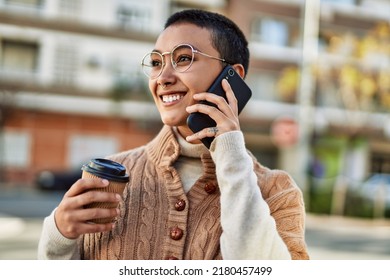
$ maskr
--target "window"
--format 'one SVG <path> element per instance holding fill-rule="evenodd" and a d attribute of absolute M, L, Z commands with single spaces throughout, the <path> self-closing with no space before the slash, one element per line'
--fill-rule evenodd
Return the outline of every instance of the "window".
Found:
<path fill-rule="evenodd" d="M 36 72 L 37 68 L 37 64 L 39 49 L 39 47 L 37 43 L 8 40 L 6 39 L 1 42 L 1 51 L 2 49 L 1 58 L 1 68 L 7 72 L 27 73 L 31 73 Z"/>
<path fill-rule="evenodd" d="M 16 167 L 23 168 L 28 167 L 30 159 L 30 145 L 31 139 L 28 133 L 22 132 L 5 132 L 0 139 L 0 150 L 1 148 L 0 161 L 1 165 L 9 167 Z"/>
<path fill-rule="evenodd" d="M 385 173 L 390 174 L 390 155 L 385 153 L 380 154 L 378 153 L 373 153 L 371 156 L 371 172 L 374 173 Z"/>
<path fill-rule="evenodd" d="M 54 68 L 54 72 L 55 82 L 60 85 L 74 85 L 76 77 L 78 73 L 78 61 L 79 57 L 78 52 L 75 45 L 64 44 L 66 43 L 61 44 L 59 43 L 55 50 Z"/>
<path fill-rule="evenodd" d="M 59 10 L 59 14 L 62 16 L 74 18 L 76 18 L 78 17 L 81 10 L 82 1 L 76 0 L 59 0 L 58 6 Z"/>
<path fill-rule="evenodd" d="M 253 90 L 253 94 L 252 99 L 256 100 L 275 101 L 283 101 L 278 97 L 277 87 L 279 72 L 270 70 L 262 69 L 252 69 L 250 73 L 247 78 L 247 82 Z"/>
<path fill-rule="evenodd" d="M 69 163 L 71 168 L 77 168 L 84 163 L 90 160 L 91 158 L 102 157 L 118 152 L 118 143 L 114 138 L 110 137 L 98 136 L 93 136 L 75 135 L 70 138 L 69 145 Z"/>
<path fill-rule="evenodd" d="M 38 8 L 42 6 L 44 1 L 42 0 L 5 0 L 5 4 L 9 5 L 10 6 L 16 6 L 28 8 Z"/>
<path fill-rule="evenodd" d="M 139 60 L 124 59 L 122 58 L 121 60 L 117 59 L 113 61 L 112 66 L 112 83 L 111 96 L 114 100 L 118 100 L 131 98 L 133 100 L 150 100 L 151 95 L 144 92 L 149 88 L 145 83 L 145 76 L 139 69 Z"/>
<path fill-rule="evenodd" d="M 266 44 L 284 47 L 299 47 L 301 43 L 300 42 L 300 31 L 299 20 L 295 19 L 296 18 L 278 17 L 262 16 L 253 21 L 252 27 L 252 40 Z"/>
<path fill-rule="evenodd" d="M 120 5 L 117 11 L 117 19 L 119 26 L 123 28 L 123 29 L 144 30 L 148 29 L 151 21 L 151 15 L 149 9 L 141 7 L 134 7 L 127 5 Z"/>
<path fill-rule="evenodd" d="M 358 1 L 356 0 L 322 0 L 322 2 L 327 3 L 341 4 L 343 5 L 347 4 L 348 5 L 356 5 Z"/>

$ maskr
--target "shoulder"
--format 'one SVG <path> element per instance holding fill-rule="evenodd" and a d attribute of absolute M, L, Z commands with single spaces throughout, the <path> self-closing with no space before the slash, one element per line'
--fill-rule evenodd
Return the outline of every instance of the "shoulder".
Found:
<path fill-rule="evenodd" d="M 260 164 L 254 156 L 249 152 L 254 162 L 254 170 L 257 176 L 259 185 L 263 196 L 266 199 L 277 196 L 289 195 L 296 196 L 296 195 L 301 196 L 301 190 L 296 183 L 290 174 L 283 170 L 275 169 L 271 169 L 264 166 Z"/>
<path fill-rule="evenodd" d="M 268 192 L 268 196 L 272 196 L 277 193 L 286 192 L 291 192 L 300 191 L 296 183 L 289 173 L 282 170 L 262 168 L 263 169 L 260 173 L 260 179 L 265 190 L 263 190 Z"/>
<path fill-rule="evenodd" d="M 293 213 L 298 214 L 304 212 L 304 204 L 303 193 L 294 180 L 291 175 L 286 172 L 282 170 L 273 170 L 263 167 L 259 167 L 260 171 L 258 174 L 258 183 L 263 197 L 269 206 L 270 210 L 273 215 L 277 212 L 284 209 L 287 210 L 287 208 L 291 216 Z"/>

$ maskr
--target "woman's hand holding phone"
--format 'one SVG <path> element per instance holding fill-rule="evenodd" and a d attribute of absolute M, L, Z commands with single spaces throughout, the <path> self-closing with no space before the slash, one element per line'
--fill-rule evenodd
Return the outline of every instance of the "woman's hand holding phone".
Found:
<path fill-rule="evenodd" d="M 195 94 L 194 99 L 198 101 L 206 101 L 213 104 L 213 106 L 203 102 L 187 107 L 187 112 L 191 114 L 196 112 L 204 114 L 210 117 L 215 122 L 215 126 L 206 127 L 185 139 L 189 142 L 197 140 L 201 140 L 208 137 L 214 138 L 223 133 L 236 130 L 240 130 L 240 126 L 238 116 L 238 109 L 237 100 L 229 83 L 226 79 L 221 80 L 222 87 L 226 94 L 226 100 L 224 97 L 206 92 Z"/>
<path fill-rule="evenodd" d="M 238 74 L 231 65 L 227 65 L 221 72 L 207 91 L 194 95 L 194 99 L 199 100 L 198 104 L 193 105 L 188 107 L 187 110 L 190 114 L 187 120 L 188 127 L 195 133 L 185 139 L 190 142 L 196 140 L 200 140 L 208 149 L 215 137 L 226 132 L 240 129 L 238 116 L 252 95 L 250 88 Z"/>

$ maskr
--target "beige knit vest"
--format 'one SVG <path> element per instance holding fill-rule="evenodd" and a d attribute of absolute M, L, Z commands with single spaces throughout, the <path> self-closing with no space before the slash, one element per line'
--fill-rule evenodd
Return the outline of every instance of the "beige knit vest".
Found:
<path fill-rule="evenodd" d="M 124 199 L 120 206 L 120 217 L 115 228 L 110 232 L 84 235 L 81 240 L 81 259 L 136 259 L 141 260 L 164 259 L 222 259 L 219 242 L 222 231 L 220 223 L 220 194 L 215 173 L 215 166 L 209 154 L 203 154 L 201 158 L 204 169 L 204 173 L 195 183 L 189 192 L 185 194 L 177 171 L 172 167 L 173 163 L 179 156 L 180 149 L 173 133 L 169 127 L 165 126 L 156 138 L 146 146 L 115 155 L 110 158 L 125 165 L 130 176 L 130 181 L 124 193 Z M 290 209 L 303 207 L 301 194 L 297 188 L 290 185 L 289 177 L 278 171 L 272 172 L 257 163 L 255 171 L 258 175 L 262 193 L 270 207 L 271 212 L 274 216 L 280 233 L 291 253 L 294 259 L 308 259 L 304 240 L 295 236 L 304 236 L 304 219 L 299 212 Z M 287 211 L 282 210 L 289 205 L 294 207 L 288 207 Z"/>

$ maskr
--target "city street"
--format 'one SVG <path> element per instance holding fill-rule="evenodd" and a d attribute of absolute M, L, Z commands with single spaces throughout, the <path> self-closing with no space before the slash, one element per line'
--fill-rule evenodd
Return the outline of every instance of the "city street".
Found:
<path fill-rule="evenodd" d="M 375 221 L 338 217 L 317 216 L 308 214 L 307 219 L 307 242 L 311 259 L 316 260 L 390 260 L 390 221 Z M 61 199 L 63 192 L 43 192 L 36 190 L 27 190 L 0 189 L 0 260 L 31 260 L 36 259 L 36 251 L 44 215 L 48 215 Z"/>

